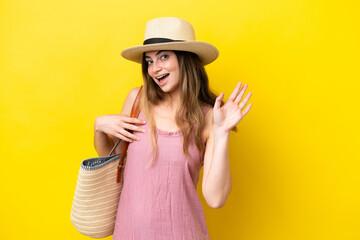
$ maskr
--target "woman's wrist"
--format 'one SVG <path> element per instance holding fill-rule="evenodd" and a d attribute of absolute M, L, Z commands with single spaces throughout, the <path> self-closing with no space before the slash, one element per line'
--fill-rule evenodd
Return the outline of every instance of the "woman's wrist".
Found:
<path fill-rule="evenodd" d="M 228 140 L 230 135 L 230 131 L 225 131 L 220 128 L 214 127 L 214 139 L 217 141 L 218 140 L 222 141 L 220 140 L 226 140 L 226 141 Z"/>

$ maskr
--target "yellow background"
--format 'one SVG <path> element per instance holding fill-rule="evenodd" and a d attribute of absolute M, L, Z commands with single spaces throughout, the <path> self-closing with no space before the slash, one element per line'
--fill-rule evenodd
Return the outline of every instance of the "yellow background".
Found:
<path fill-rule="evenodd" d="M 224 90 L 226 99 L 239 80 L 248 84 L 253 106 L 249 113 L 240 123 L 238 133 L 232 134 L 230 148 L 233 189 L 225 207 L 219 210 L 211 209 L 203 203 L 211 239 L 241 239 L 250 240 L 267 239 L 360 239 L 359 93 L 359 1 L 302 0 L 214 1 L 178 0 L 169 1 L 69 0 L 58 1 L 30 0 L 17 1 L 3 0 L 0 4 L 0 102 L 1 169 L 0 239 L 89 239 L 77 232 L 71 224 L 69 215 L 81 160 L 96 155 L 92 141 L 94 119 L 99 115 L 120 112 L 125 96 L 130 89 L 141 84 L 140 65 L 121 59 L 120 54 L 122 49 L 142 43 L 145 22 L 155 17 L 174 16 L 186 19 L 194 26 L 198 40 L 208 41 L 218 47 L 220 56 L 218 60 L 206 67 L 213 88 L 218 94 Z"/>

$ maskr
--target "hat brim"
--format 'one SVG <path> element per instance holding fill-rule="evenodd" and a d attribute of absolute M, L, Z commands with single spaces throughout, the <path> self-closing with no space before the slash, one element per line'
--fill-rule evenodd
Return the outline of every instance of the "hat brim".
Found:
<path fill-rule="evenodd" d="M 133 61 L 138 63 L 142 63 L 142 59 L 144 51 L 145 52 L 159 50 L 168 50 L 185 51 L 192 52 L 198 55 L 202 63 L 206 65 L 214 61 L 219 56 L 219 52 L 216 47 L 206 42 L 196 41 L 185 41 L 183 42 L 173 42 L 153 44 L 143 45 L 133 47 L 125 49 L 121 52 L 121 56 L 128 60 Z"/>

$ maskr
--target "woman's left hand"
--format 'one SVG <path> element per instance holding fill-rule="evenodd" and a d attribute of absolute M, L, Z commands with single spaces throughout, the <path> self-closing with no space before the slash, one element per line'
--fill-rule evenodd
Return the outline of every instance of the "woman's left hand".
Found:
<path fill-rule="evenodd" d="M 245 106 L 253 93 L 249 92 L 242 102 L 241 100 L 247 88 L 247 84 L 244 84 L 240 91 L 241 84 L 243 83 L 239 82 L 229 98 L 223 106 L 221 106 L 221 102 L 224 97 L 224 93 L 221 93 L 216 99 L 213 112 L 214 122 L 214 130 L 219 132 L 219 130 L 223 133 L 229 134 L 230 132 L 240 121 L 249 111 L 252 105 L 251 102 L 243 112 L 242 110 Z"/>

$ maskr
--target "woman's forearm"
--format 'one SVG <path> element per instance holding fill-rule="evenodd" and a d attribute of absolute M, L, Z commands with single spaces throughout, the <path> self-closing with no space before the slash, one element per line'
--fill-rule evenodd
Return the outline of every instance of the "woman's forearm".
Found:
<path fill-rule="evenodd" d="M 215 129 L 214 131 L 213 150 L 211 164 L 206 178 L 206 182 L 204 196 L 206 196 L 208 204 L 215 208 L 219 208 L 224 206 L 229 195 L 232 187 L 232 182 L 230 170 L 229 157 L 229 133 L 218 133 Z"/>
<path fill-rule="evenodd" d="M 108 155 L 111 150 L 113 143 L 112 141 L 107 134 L 100 130 L 98 124 L 99 119 L 96 119 L 94 126 L 94 145 L 95 149 L 99 156 L 104 156 Z"/>

